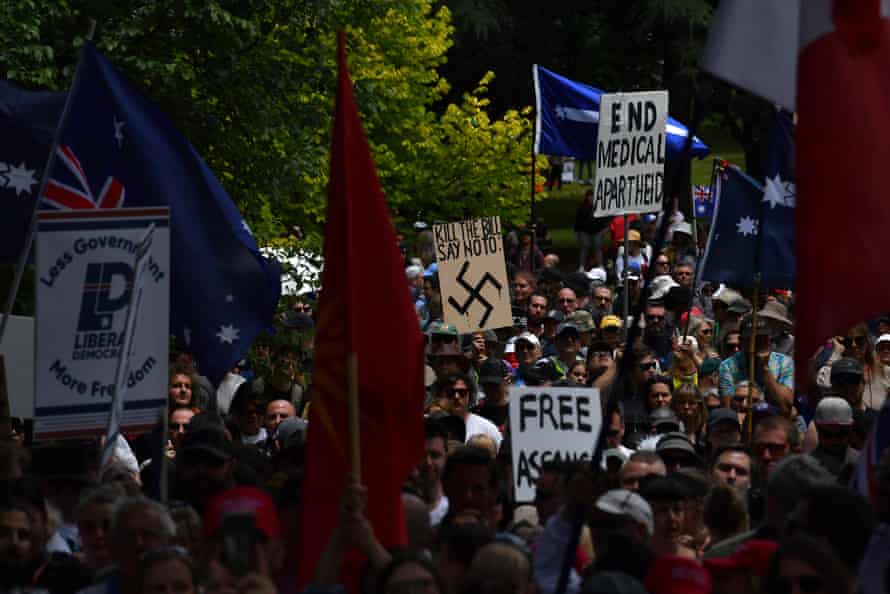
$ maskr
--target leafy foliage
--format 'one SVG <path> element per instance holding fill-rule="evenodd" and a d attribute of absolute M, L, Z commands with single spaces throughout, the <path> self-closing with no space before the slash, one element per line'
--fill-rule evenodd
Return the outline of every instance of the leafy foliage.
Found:
<path fill-rule="evenodd" d="M 165 0 L 120 3 L 113 0 L 9 0 L 0 4 L 0 75 L 28 88 L 67 89 L 91 18 L 97 21 L 96 45 L 159 105 L 202 154 L 234 199 L 262 243 L 287 235 L 297 225 L 307 234 L 303 245 L 311 250 L 320 247 L 328 169 L 328 152 L 336 68 L 334 31 L 344 26 L 348 31 L 350 68 L 360 109 L 385 192 L 399 222 L 409 222 L 419 215 L 429 220 L 498 213 L 515 223 L 525 218 L 528 203 L 530 139 L 529 110 L 508 110 L 500 120 L 488 115 L 486 94 L 490 74 L 458 103 L 444 106 L 441 101 L 450 88 L 437 70 L 445 63 L 453 32 L 450 11 L 427 0 Z"/>

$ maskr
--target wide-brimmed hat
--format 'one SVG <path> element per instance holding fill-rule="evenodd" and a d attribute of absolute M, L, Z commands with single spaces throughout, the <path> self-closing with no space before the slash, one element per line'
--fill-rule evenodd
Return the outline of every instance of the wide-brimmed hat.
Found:
<path fill-rule="evenodd" d="M 774 321 L 781 324 L 785 329 L 790 330 L 793 326 L 793 322 L 788 318 L 787 309 L 784 305 L 776 301 L 768 301 L 758 313 L 758 316 L 768 320 Z"/>

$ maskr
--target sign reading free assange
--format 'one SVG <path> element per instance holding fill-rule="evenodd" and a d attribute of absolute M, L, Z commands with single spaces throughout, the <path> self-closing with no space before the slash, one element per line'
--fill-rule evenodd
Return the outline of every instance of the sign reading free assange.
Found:
<path fill-rule="evenodd" d="M 148 275 L 138 314 L 138 330 L 131 345 L 121 428 L 131 432 L 145 431 L 157 422 L 159 413 L 166 403 L 168 378 L 170 250 L 169 243 L 169 208 L 148 208 L 144 209 L 106 209 L 67 211 L 41 211 L 38 216 L 36 267 L 35 437 L 43 439 L 73 437 L 102 433 L 106 426 L 115 389 L 115 372 L 124 342 L 124 330 L 134 279 L 134 264 L 137 246 L 151 223 L 155 225 L 154 236 L 148 256 Z"/>
<path fill-rule="evenodd" d="M 656 212 L 662 209 L 668 109 L 668 91 L 603 94 L 600 106 L 600 120 L 597 145 L 597 168 L 593 204 L 595 217 L 640 213 Z"/>

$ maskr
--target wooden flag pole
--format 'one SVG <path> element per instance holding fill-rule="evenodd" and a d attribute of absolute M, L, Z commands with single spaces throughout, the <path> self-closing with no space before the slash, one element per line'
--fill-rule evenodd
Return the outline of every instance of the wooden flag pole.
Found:
<path fill-rule="evenodd" d="M 361 456 L 360 452 L 361 446 L 360 429 L 359 386 L 357 354 L 351 352 L 348 358 L 348 404 L 349 414 L 350 464 L 352 469 L 352 473 L 357 483 L 361 484 Z"/>
<path fill-rule="evenodd" d="M 756 357 L 756 343 L 759 299 L 760 287 L 760 273 L 756 272 L 754 282 L 753 307 L 751 321 L 751 334 L 749 342 L 749 380 L 747 404 L 748 411 L 746 421 L 749 442 L 753 447 L 753 394 L 755 389 Z"/>

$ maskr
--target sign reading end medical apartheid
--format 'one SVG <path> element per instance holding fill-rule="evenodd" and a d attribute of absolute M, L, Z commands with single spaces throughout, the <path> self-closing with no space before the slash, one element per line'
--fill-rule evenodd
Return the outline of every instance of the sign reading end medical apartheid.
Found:
<path fill-rule="evenodd" d="M 130 348 L 121 422 L 121 431 L 137 432 L 149 429 L 157 422 L 159 411 L 166 405 L 168 374 L 170 267 L 169 208 L 142 209 L 97 209 L 69 211 L 43 211 L 38 214 L 36 277 L 35 437 L 39 439 L 77 437 L 105 432 L 115 389 L 115 374 L 125 343 L 125 325 L 134 286 L 137 247 L 152 223 L 156 226 L 147 256 L 147 277 L 142 284 L 142 296 L 136 310 L 138 331 L 133 334 Z"/>
<path fill-rule="evenodd" d="M 516 502 L 532 502 L 535 496 L 535 484 L 542 465 L 548 462 L 583 462 L 591 459 L 602 425 L 602 416 L 599 390 L 594 388 L 512 387 L 509 394 L 511 439 L 514 489 Z"/>
<path fill-rule="evenodd" d="M 436 246 L 436 253 L 444 319 L 447 323 L 455 325 L 460 334 L 509 326 L 513 324 L 500 221 L 498 216 L 434 225 L 433 230 Z"/>
<path fill-rule="evenodd" d="M 662 208 L 668 103 L 668 91 L 604 94 L 601 101 L 596 164 L 596 181 L 593 204 L 595 217 L 640 213 L 657 212 Z"/>

